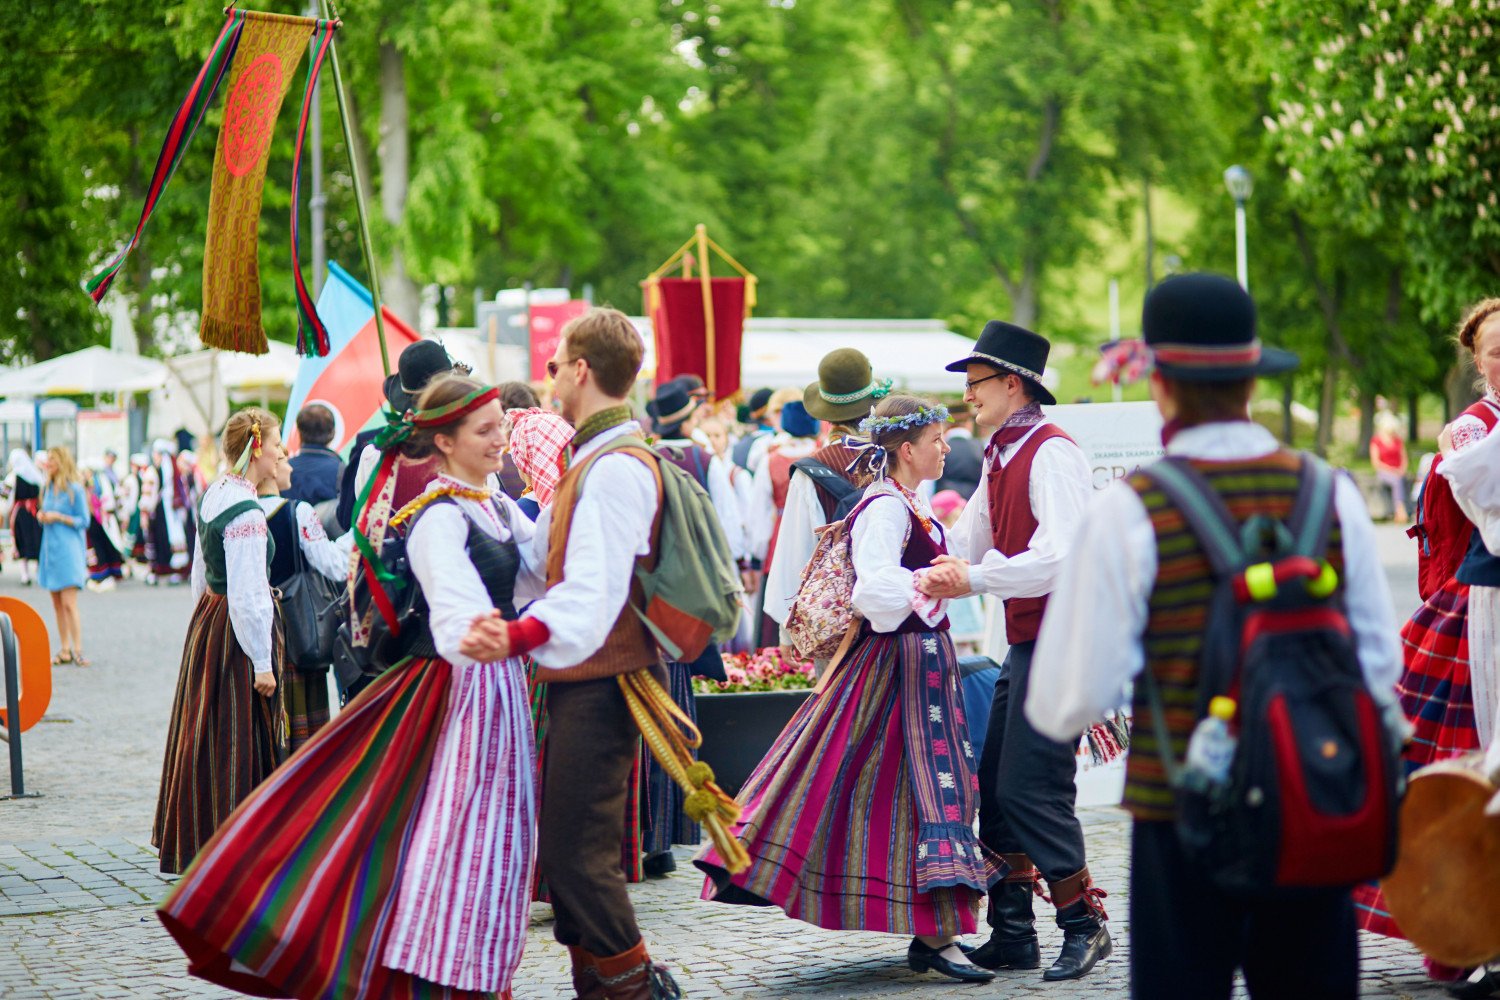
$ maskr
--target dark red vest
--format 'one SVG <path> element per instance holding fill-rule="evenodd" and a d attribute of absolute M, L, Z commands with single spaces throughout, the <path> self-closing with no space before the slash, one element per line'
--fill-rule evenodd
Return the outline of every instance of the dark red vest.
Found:
<path fill-rule="evenodd" d="M 1030 505 L 1029 491 L 1030 469 L 1036 453 L 1043 443 L 1053 438 L 1072 440 L 1062 429 L 1046 422 L 1020 444 L 1016 453 L 1003 466 L 996 462 L 989 471 L 987 480 L 993 547 L 1007 557 L 1026 551 L 1039 525 Z M 1011 645 L 1036 640 L 1047 597 L 1017 598 L 1004 600 L 1007 640 Z"/>
<path fill-rule="evenodd" d="M 910 535 L 901 560 L 902 567 L 913 572 L 931 566 L 934 559 L 941 555 L 947 555 L 946 532 L 940 522 L 934 521 L 941 537 L 941 541 L 933 540 L 924 528 L 915 513 L 910 513 L 911 523 Z M 896 631 L 900 633 L 947 631 L 950 627 L 950 622 L 946 616 L 934 625 L 929 625 L 913 612 Z"/>

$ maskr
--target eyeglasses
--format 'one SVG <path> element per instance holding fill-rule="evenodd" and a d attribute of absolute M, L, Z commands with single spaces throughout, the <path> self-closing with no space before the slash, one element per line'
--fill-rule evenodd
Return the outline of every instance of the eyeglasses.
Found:
<path fill-rule="evenodd" d="M 970 391 L 976 386 L 992 379 L 1003 377 L 1007 373 L 997 373 L 975 380 L 966 380 L 964 383 L 965 389 Z"/>

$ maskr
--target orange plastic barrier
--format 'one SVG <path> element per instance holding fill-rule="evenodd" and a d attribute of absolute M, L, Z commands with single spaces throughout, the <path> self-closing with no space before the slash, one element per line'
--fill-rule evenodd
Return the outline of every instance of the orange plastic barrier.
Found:
<path fill-rule="evenodd" d="M 15 636 L 18 656 L 18 675 L 20 683 L 19 706 L 19 731 L 23 733 L 33 727 L 43 716 L 49 705 L 52 689 L 50 645 L 45 622 L 33 607 L 19 598 L 0 596 L 0 612 L 9 616 Z M 0 661 L 0 721 L 10 732 L 12 725 L 5 712 L 3 661 Z"/>

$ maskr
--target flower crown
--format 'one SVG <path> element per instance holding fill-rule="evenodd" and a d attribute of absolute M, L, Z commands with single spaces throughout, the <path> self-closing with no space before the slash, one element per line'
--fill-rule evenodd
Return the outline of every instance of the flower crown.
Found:
<path fill-rule="evenodd" d="M 861 421 L 858 428 L 861 432 L 871 437 L 910 430 L 933 423 L 946 422 L 949 418 L 949 412 L 946 406 L 938 405 L 929 407 L 923 407 L 912 413 L 897 416 L 881 417 L 872 415 Z"/>

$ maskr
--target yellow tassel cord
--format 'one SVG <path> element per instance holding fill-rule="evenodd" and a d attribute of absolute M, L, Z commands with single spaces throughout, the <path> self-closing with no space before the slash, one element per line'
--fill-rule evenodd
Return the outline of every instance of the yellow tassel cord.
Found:
<path fill-rule="evenodd" d="M 696 726 L 647 670 L 637 670 L 617 678 L 629 710 L 653 755 L 667 772 L 687 793 L 683 810 L 689 817 L 705 827 L 727 870 L 734 875 L 748 867 L 750 859 L 741 843 L 730 834 L 727 825 L 739 818 L 742 808 L 715 783 L 711 767 L 706 763 L 692 760 L 690 751 L 701 746 L 702 737 Z"/>

